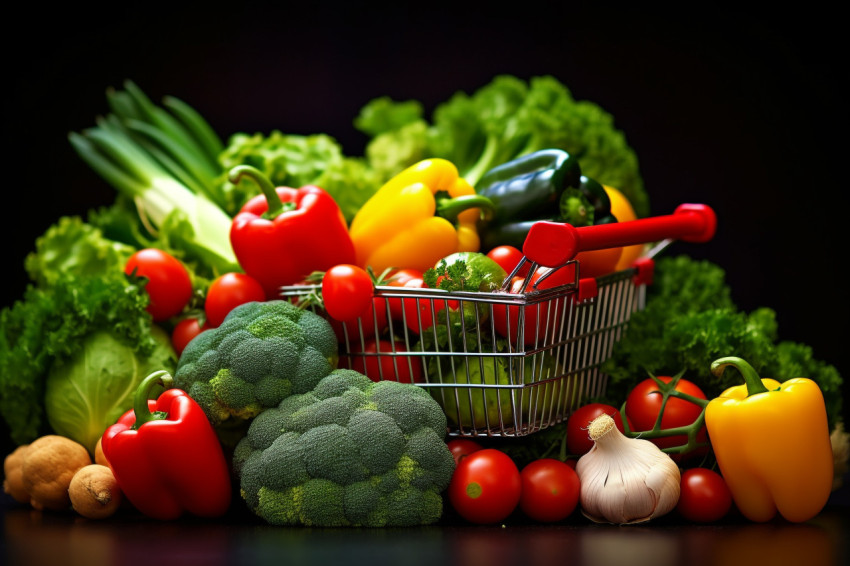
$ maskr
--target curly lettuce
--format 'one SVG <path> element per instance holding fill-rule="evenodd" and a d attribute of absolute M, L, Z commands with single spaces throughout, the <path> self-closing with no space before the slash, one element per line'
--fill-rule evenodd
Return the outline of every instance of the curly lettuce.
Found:
<path fill-rule="evenodd" d="M 526 154 L 545 148 L 560 148 L 578 156 L 583 173 L 603 183 L 620 189 L 633 205 L 638 216 L 649 215 L 649 200 L 639 171 L 637 155 L 626 141 L 624 133 L 615 126 L 613 116 L 592 101 L 575 101 L 567 87 L 552 76 L 534 77 L 527 81 L 511 75 L 501 75 L 470 94 L 460 91 L 436 107 L 429 121 L 421 105 L 415 101 L 394 102 L 386 97 L 375 98 L 363 107 L 353 124 L 370 138 L 365 152 L 370 164 L 388 178 L 411 164 L 428 157 L 441 157 L 453 162 L 467 181 L 474 185 L 491 168 Z"/>
<path fill-rule="evenodd" d="M 830 426 L 841 420 L 842 402 L 842 378 L 836 367 L 816 358 L 811 346 L 781 339 L 774 309 L 763 307 L 746 313 L 733 303 L 723 269 L 708 261 L 682 256 L 657 260 L 655 282 L 649 287 L 646 308 L 633 314 L 623 338 L 614 345 L 611 358 L 603 364 L 602 370 L 609 375 L 606 401 L 618 407 L 631 389 L 650 372 L 655 375 L 674 375 L 683 370 L 686 378 L 694 382 L 712 399 L 730 386 L 740 385 L 740 377 L 734 372 L 726 372 L 722 378 L 713 377 L 709 369 L 712 362 L 721 357 L 732 355 L 746 359 L 760 375 L 782 381 L 795 377 L 807 377 L 817 382 L 825 398 Z"/>

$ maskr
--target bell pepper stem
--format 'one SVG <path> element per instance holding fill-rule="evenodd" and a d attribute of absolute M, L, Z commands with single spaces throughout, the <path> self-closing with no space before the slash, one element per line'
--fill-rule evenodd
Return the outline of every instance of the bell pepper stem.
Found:
<path fill-rule="evenodd" d="M 765 393 L 769 391 L 763 383 L 755 370 L 749 363 L 742 359 L 737 357 L 726 357 L 715 360 L 711 365 L 711 373 L 720 378 L 727 366 L 731 366 L 738 370 L 744 378 L 746 384 L 748 396 L 750 396 L 761 393 Z"/>
<path fill-rule="evenodd" d="M 154 388 L 160 386 L 169 389 L 173 383 L 173 378 L 165 369 L 152 373 L 142 380 L 136 391 L 134 399 L 134 404 L 135 422 L 133 428 L 137 429 L 146 423 L 155 420 L 161 419 L 162 416 L 151 412 L 148 405 L 148 401 Z"/>
<path fill-rule="evenodd" d="M 234 184 L 238 184 L 241 180 L 243 176 L 247 176 L 257 183 L 265 197 L 268 207 L 267 211 L 263 216 L 267 218 L 274 218 L 284 211 L 284 207 L 274 185 L 267 176 L 253 166 L 245 165 L 239 165 L 231 169 L 228 174 L 228 180 Z"/>
<path fill-rule="evenodd" d="M 482 218 L 486 219 L 490 217 L 495 209 L 493 202 L 487 197 L 480 195 L 464 195 L 452 198 L 436 198 L 436 214 L 441 217 L 451 222 L 455 222 L 460 214 L 468 209 L 477 208 L 481 210 Z"/>

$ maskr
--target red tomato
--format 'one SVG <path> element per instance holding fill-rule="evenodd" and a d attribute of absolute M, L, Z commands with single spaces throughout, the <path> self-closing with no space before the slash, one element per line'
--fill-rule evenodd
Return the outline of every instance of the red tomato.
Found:
<path fill-rule="evenodd" d="M 186 346 L 193 338 L 202 332 L 200 321 L 196 318 L 190 317 L 183 319 L 174 326 L 171 337 L 172 345 L 178 355 L 181 355 Z"/>
<path fill-rule="evenodd" d="M 329 321 L 336 335 L 338 342 L 346 344 L 346 335 L 349 344 L 353 347 L 360 343 L 361 339 L 366 340 L 373 338 L 376 334 L 381 334 L 388 324 L 385 299 L 381 297 L 372 297 L 373 307 L 362 312 L 359 318 L 343 322 L 330 317 Z"/>
<path fill-rule="evenodd" d="M 681 487 L 680 496 L 677 506 L 677 510 L 686 520 L 703 523 L 719 521 L 730 511 L 732 504 L 732 498 L 731 493 L 724 479 L 717 472 L 704 468 L 692 468 L 684 471 L 681 478 Z"/>
<path fill-rule="evenodd" d="M 326 271 L 322 280 L 322 295 L 325 308 L 328 314 L 333 318 L 342 322 L 352 322 L 368 310 L 374 294 L 374 286 L 370 275 L 360 267 L 348 264 L 339 264 Z"/>
<path fill-rule="evenodd" d="M 566 437 L 567 449 L 570 455 L 577 456 L 585 455 L 595 444 L 590 438 L 587 430 L 591 421 L 603 414 L 611 415 L 620 432 L 625 432 L 620 411 L 616 408 L 610 405 L 599 403 L 591 403 L 581 407 L 570 414 L 567 422 Z"/>
<path fill-rule="evenodd" d="M 523 336 L 523 344 L 527 346 L 544 342 L 547 336 L 551 337 L 557 330 L 557 326 L 564 308 L 564 302 L 567 298 L 559 298 L 532 304 L 523 307 L 497 304 L 493 308 L 493 324 L 496 330 L 501 336 L 510 340 L 513 346 L 519 342 L 519 321 L 520 309 L 524 311 Z M 575 275 L 574 266 L 571 264 L 554 271 L 547 268 L 540 268 L 535 272 L 526 288 L 526 292 L 530 292 L 534 289 L 533 285 L 537 284 L 536 289 L 540 290 L 547 289 L 574 282 Z M 520 294 L 525 277 L 515 276 L 512 281 L 510 292 L 516 294 Z"/>
<path fill-rule="evenodd" d="M 447 446 L 454 457 L 456 467 L 460 462 L 460 461 L 468 455 L 483 449 L 481 445 L 474 441 L 467 438 L 455 438 L 447 442 Z"/>
<path fill-rule="evenodd" d="M 563 520 L 573 513 L 578 504 L 580 493 L 580 480 L 574 468 L 565 463 L 555 459 L 546 458 L 533 461 L 524 467 L 521 473 L 522 487 L 520 502 L 520 507 L 527 516 L 537 521 L 544 522 L 554 522 Z"/>
<path fill-rule="evenodd" d="M 398 355 L 398 353 L 407 351 L 402 343 L 393 344 L 386 340 L 379 340 L 371 339 L 365 342 L 365 347 L 361 347 L 359 343 L 353 345 L 352 353 L 362 353 L 369 354 L 382 353 L 386 355 L 368 356 L 347 356 L 348 367 L 365 375 L 374 381 L 388 380 L 408 383 L 423 382 L 422 373 L 422 357 Z"/>
<path fill-rule="evenodd" d="M 401 269 L 392 274 L 386 284 L 389 286 L 403 287 L 409 280 L 422 280 L 423 275 L 422 272 L 414 269 Z M 388 298 L 387 302 L 389 306 L 390 318 L 397 321 L 402 320 L 403 314 L 403 302 L 401 298 Z"/>
<path fill-rule="evenodd" d="M 511 458 L 505 453 L 496 449 L 488 448 L 474 452 L 461 459 L 452 477 L 448 490 L 449 501 L 460 516 L 468 521 L 479 524 L 489 524 L 499 522 L 508 517 L 516 508 L 520 499 L 522 487 L 520 472 Z"/>
<path fill-rule="evenodd" d="M 190 300 L 193 292 L 191 279 L 188 272 L 181 262 L 171 255 L 159 249 L 147 248 L 136 252 L 129 258 L 124 270 L 126 274 L 134 274 L 147 279 L 145 289 L 151 299 L 147 309 L 151 314 L 154 321 L 161 322 L 177 315 L 183 310 Z"/>
<path fill-rule="evenodd" d="M 218 327 L 233 308 L 245 303 L 256 301 L 262 302 L 266 300 L 266 294 L 261 284 L 255 279 L 244 273 L 232 272 L 221 275 L 210 284 L 205 301 L 206 327 L 211 328 Z"/>
<path fill-rule="evenodd" d="M 446 300 L 438 298 L 403 298 L 403 307 L 406 326 L 414 333 L 427 330 L 433 326 L 435 321 L 439 324 L 441 320 L 445 323 L 446 315 L 442 311 L 447 308 L 456 309 L 460 306 L 457 300 Z M 404 285 L 405 288 L 417 289 L 426 287 L 422 278 L 409 279 Z"/>
<path fill-rule="evenodd" d="M 638 384 L 629 394 L 626 400 L 625 411 L 627 417 L 632 425 L 634 431 L 647 431 L 653 428 L 660 412 L 662 403 L 662 394 L 654 380 L 647 378 Z M 693 424 L 702 412 L 702 407 L 685 400 L 671 397 L 667 402 L 661 422 L 661 429 L 668 429 Z M 675 389 L 700 399 L 706 399 L 705 393 L 695 384 L 685 379 L 679 379 Z M 651 441 L 661 448 L 671 447 L 684 444 L 688 441 L 685 434 L 651 439 Z M 699 442 L 708 442 L 704 425 L 698 433 L 696 437 Z M 662 376 L 658 378 L 665 383 L 672 381 L 671 377 Z"/>
<path fill-rule="evenodd" d="M 486 255 L 500 265 L 504 269 L 507 274 L 511 274 L 513 270 L 524 256 L 523 252 L 514 246 L 506 245 L 496 247 L 489 251 Z M 528 261 L 516 275 L 524 277 L 528 272 L 530 264 Z"/>
<path fill-rule="evenodd" d="M 618 247 L 578 253 L 575 259 L 579 262 L 580 277 L 598 277 L 616 271 L 617 264 L 620 259 L 623 249 Z"/>

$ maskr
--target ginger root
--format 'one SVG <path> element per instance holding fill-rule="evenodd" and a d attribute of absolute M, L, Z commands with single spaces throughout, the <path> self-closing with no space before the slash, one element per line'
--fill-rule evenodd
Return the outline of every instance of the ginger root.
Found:
<path fill-rule="evenodd" d="M 7 455 L 4 461 L 4 477 L 3 486 L 4 492 L 8 494 L 19 503 L 30 503 L 30 496 L 23 481 L 23 469 L 22 469 L 24 457 L 29 445 L 22 445 L 17 447 L 14 451 Z"/>
<path fill-rule="evenodd" d="M 57 435 L 45 435 L 32 442 L 24 453 L 22 465 L 22 483 L 30 498 L 30 504 L 36 509 L 67 510 L 70 506 L 70 498 L 68 492 L 71 480 L 78 470 L 92 463 L 90 454 L 84 446 L 68 438 Z"/>
<path fill-rule="evenodd" d="M 99 464 L 91 464 L 81 468 L 72 478 L 68 491 L 72 507 L 78 513 L 84 517 L 91 519 L 101 519 L 113 515 L 121 506 L 123 495 L 112 471 L 109 467 Z"/>

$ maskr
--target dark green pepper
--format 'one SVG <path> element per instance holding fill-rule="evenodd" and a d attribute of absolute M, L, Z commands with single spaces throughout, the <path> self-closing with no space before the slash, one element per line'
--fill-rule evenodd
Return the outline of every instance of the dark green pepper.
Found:
<path fill-rule="evenodd" d="M 546 149 L 530 154 L 496 167 L 483 176 L 476 187 L 476 192 L 490 200 L 495 208 L 489 218 L 482 219 L 478 229 L 482 240 L 482 250 L 486 251 L 498 245 L 511 245 L 521 248 L 529 229 L 535 222 L 543 220 L 569 223 L 578 226 L 616 222 L 610 210 L 611 206 L 610 200 L 603 186 L 596 181 L 581 174 L 578 162 L 565 151 L 557 149 Z"/>
<path fill-rule="evenodd" d="M 545 149 L 523 156 L 493 168 L 480 179 L 476 186 L 476 193 L 489 199 L 495 207 L 492 216 L 487 222 L 487 226 L 498 226 L 515 220 L 537 218 L 551 214 L 552 208 L 557 206 L 566 187 L 579 187 L 581 173 L 578 161 L 565 151 L 556 149 Z"/>

